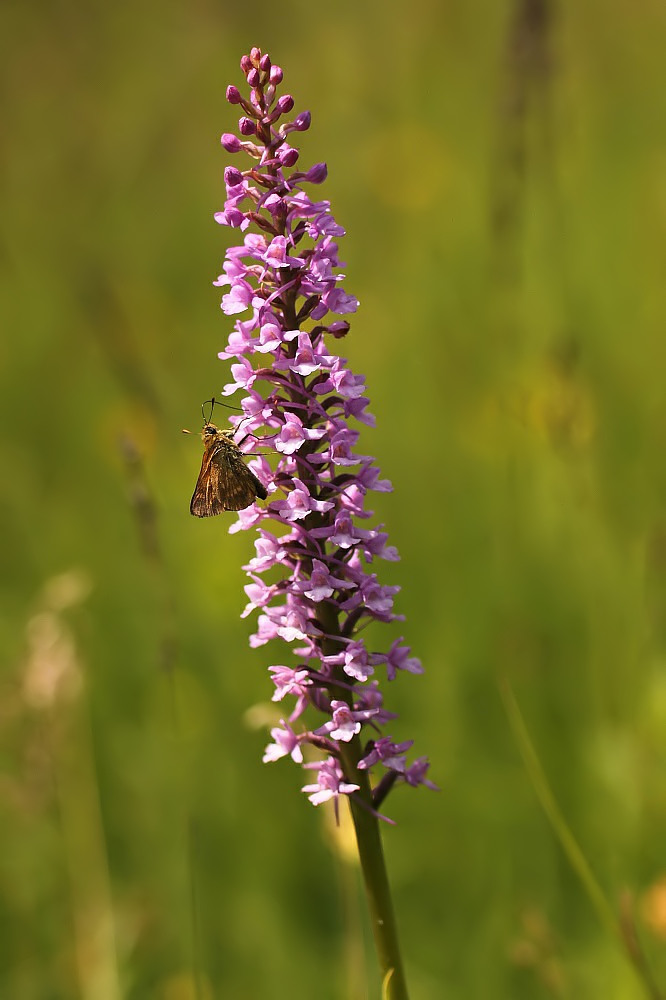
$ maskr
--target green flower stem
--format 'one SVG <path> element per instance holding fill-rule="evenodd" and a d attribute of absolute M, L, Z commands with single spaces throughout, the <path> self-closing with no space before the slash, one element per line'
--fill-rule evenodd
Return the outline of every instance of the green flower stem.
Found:
<path fill-rule="evenodd" d="M 378 820 L 373 811 L 372 792 L 367 771 L 358 769 L 358 764 L 364 754 L 360 738 L 356 735 L 350 742 L 340 744 L 341 760 L 346 780 L 360 786 L 349 800 L 374 937 L 383 984 L 382 1000 L 408 1000 L 408 992 L 403 969 L 396 924 Z M 331 602 L 322 602 L 319 609 L 319 621 L 326 633 L 332 637 L 339 634 L 338 614 Z M 340 648 L 336 638 L 323 639 L 322 647 L 327 655 L 334 654 Z M 348 688 L 340 687 L 336 692 L 336 696 L 352 705 L 352 699 Z"/>
<path fill-rule="evenodd" d="M 403 969 L 396 924 L 378 820 L 372 812 L 372 796 L 367 772 L 356 770 L 361 754 L 360 740 L 356 736 L 342 751 L 344 769 L 348 779 L 360 785 L 360 790 L 350 797 L 350 804 L 376 948 L 383 982 L 383 997 L 387 1000 L 408 1000 L 408 992 Z"/>

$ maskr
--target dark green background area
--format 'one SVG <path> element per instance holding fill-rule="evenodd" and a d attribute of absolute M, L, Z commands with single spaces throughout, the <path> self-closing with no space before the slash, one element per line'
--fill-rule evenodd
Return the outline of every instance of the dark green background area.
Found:
<path fill-rule="evenodd" d="M 513 688 L 558 803 L 614 910 L 630 906 L 657 981 L 666 986 L 666 8 L 660 0 L 631 4 L 608 0 L 296 4 L 10 2 L 0 8 L 3 145 L 1 225 L 0 454 L 0 997 L 10 1000 L 207 1000 L 230 997 L 344 1000 L 380 996 L 356 873 L 333 843 L 323 810 L 313 810 L 299 790 L 306 778 L 291 764 L 262 765 L 267 725 L 277 716 L 266 668 L 286 655 L 280 646 L 249 649 L 242 566 L 253 550 L 252 533 L 228 536 L 229 519 L 193 520 L 187 509 L 200 461 L 200 442 L 179 432 L 200 426 L 200 403 L 228 381 L 228 365 L 216 359 L 231 326 L 213 284 L 233 235 L 211 220 L 224 201 L 222 132 L 235 129 L 236 111 L 223 100 L 227 82 L 241 83 L 239 56 L 258 43 L 285 69 L 286 90 L 314 116 L 300 162 L 328 162 L 325 196 L 345 229 L 346 286 L 362 303 L 342 350 L 367 380 L 377 427 L 362 429 L 361 452 L 375 454 L 396 488 L 373 503 L 403 561 L 382 566 L 383 582 L 402 585 L 397 608 L 408 620 L 372 635 L 385 649 L 401 633 L 427 668 L 423 677 L 400 677 L 386 692 L 388 707 L 401 713 L 390 733 L 429 757 L 441 793 L 400 788 L 387 804 L 386 847 L 413 1000 L 538 1000 L 551 997 L 627 1000 L 644 995 L 617 942 L 602 927 L 538 803 L 499 694 L 502 679 Z"/>

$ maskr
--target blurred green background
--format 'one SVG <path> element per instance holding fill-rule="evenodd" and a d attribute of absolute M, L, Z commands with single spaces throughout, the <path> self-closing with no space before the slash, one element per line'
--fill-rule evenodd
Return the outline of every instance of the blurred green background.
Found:
<path fill-rule="evenodd" d="M 187 510 L 200 459 L 200 442 L 179 432 L 200 427 L 200 403 L 227 382 L 228 366 L 217 359 L 230 327 L 213 286 L 230 235 L 211 220 L 224 198 L 221 132 L 234 129 L 236 114 L 223 98 L 227 82 L 241 83 L 239 56 L 258 43 L 285 69 L 287 91 L 314 116 L 300 162 L 328 161 L 326 196 L 348 233 L 342 248 L 350 290 L 362 301 L 343 351 L 367 378 L 378 427 L 362 431 L 362 451 L 375 453 L 396 489 L 373 504 L 403 556 L 382 577 L 403 587 L 398 604 L 407 640 L 428 670 L 422 678 L 400 677 L 386 695 L 401 717 L 390 732 L 429 755 L 440 794 L 402 789 L 389 800 L 385 842 L 413 999 L 630 998 L 646 995 L 617 942 L 603 929 L 538 803 L 500 697 L 498 681 L 510 681 L 558 803 L 614 910 L 635 926 L 657 982 L 666 989 L 666 289 L 666 8 L 660 0 L 449 2 L 300 4 L 19 2 L 6 0 L 0 11 L 3 95 L 1 426 L 0 997 L 10 1000 L 208 1000 L 212 998 L 373 999 L 380 994 L 355 872 L 299 789 L 304 776 L 291 764 L 261 765 L 271 688 L 265 666 L 284 658 L 282 649 L 249 650 L 242 567 L 252 550 L 251 534 L 227 536 L 225 518 L 195 521 Z"/>

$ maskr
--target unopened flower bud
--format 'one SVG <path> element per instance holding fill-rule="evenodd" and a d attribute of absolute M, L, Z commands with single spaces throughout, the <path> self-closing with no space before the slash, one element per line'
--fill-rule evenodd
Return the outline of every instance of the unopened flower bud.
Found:
<path fill-rule="evenodd" d="M 241 172 L 235 167 L 230 165 L 225 168 L 224 175 L 225 183 L 227 187 L 234 187 L 242 183 L 243 177 Z"/>
<path fill-rule="evenodd" d="M 292 123 L 292 128 L 297 131 L 305 131 L 309 129 L 311 124 L 311 115 L 310 111 L 304 111 L 297 116 Z"/>
<path fill-rule="evenodd" d="M 320 162 L 311 167 L 304 176 L 304 179 L 312 183 L 319 184 L 326 180 L 327 176 L 327 166 L 325 162 Z"/>
<path fill-rule="evenodd" d="M 294 100 L 292 95 L 287 94 L 280 97 L 275 108 L 281 114 L 287 113 L 292 110 L 294 104 Z"/>
<path fill-rule="evenodd" d="M 229 133 L 224 133 L 221 137 L 221 144 L 227 152 L 234 153 L 239 152 L 242 148 L 242 144 L 236 135 Z"/>
<path fill-rule="evenodd" d="M 276 155 L 278 160 L 283 167 L 291 167 L 299 160 L 299 151 L 292 147 L 287 146 L 286 148 L 282 147 L 278 150 Z"/>
<path fill-rule="evenodd" d="M 256 132 L 256 122 L 247 116 L 244 116 L 239 119 L 238 127 L 242 135 L 247 136 L 254 135 Z"/>

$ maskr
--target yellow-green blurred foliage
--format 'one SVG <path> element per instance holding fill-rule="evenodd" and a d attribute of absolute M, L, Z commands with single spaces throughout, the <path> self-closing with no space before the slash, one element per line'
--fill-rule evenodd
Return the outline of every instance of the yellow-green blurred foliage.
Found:
<path fill-rule="evenodd" d="M 383 570 L 385 582 L 402 584 L 403 633 L 428 672 L 396 681 L 386 696 L 401 717 L 390 732 L 428 754 L 441 794 L 402 788 L 387 804 L 398 825 L 384 833 L 413 999 L 629 998 L 643 995 L 618 943 L 604 932 L 538 804 L 503 709 L 497 680 L 510 681 L 559 804 L 614 909 L 630 897 L 636 927 L 657 980 L 666 989 L 666 11 L 662 0 L 499 0 L 334 3 L 4 1 L 0 9 L 3 106 L 1 366 L 0 997 L 10 1000 L 211 1000 L 217 998 L 365 999 L 379 994 L 355 872 L 299 789 L 304 776 L 291 764 L 261 765 L 271 688 L 265 667 L 285 656 L 282 649 L 249 650 L 242 567 L 253 547 L 251 534 L 227 536 L 228 519 L 193 520 L 187 509 L 200 458 L 200 442 L 179 432 L 200 424 L 200 403 L 227 382 L 228 366 L 216 359 L 230 328 L 213 287 L 230 235 L 211 220 L 224 198 L 221 132 L 234 129 L 236 113 L 223 99 L 242 53 L 258 43 L 283 67 L 298 108 L 313 111 L 301 162 L 328 161 L 327 197 L 345 229 L 346 287 L 362 300 L 343 350 L 367 380 L 378 427 L 362 431 L 362 451 L 375 453 L 396 489 L 373 504 L 403 557 Z"/>

